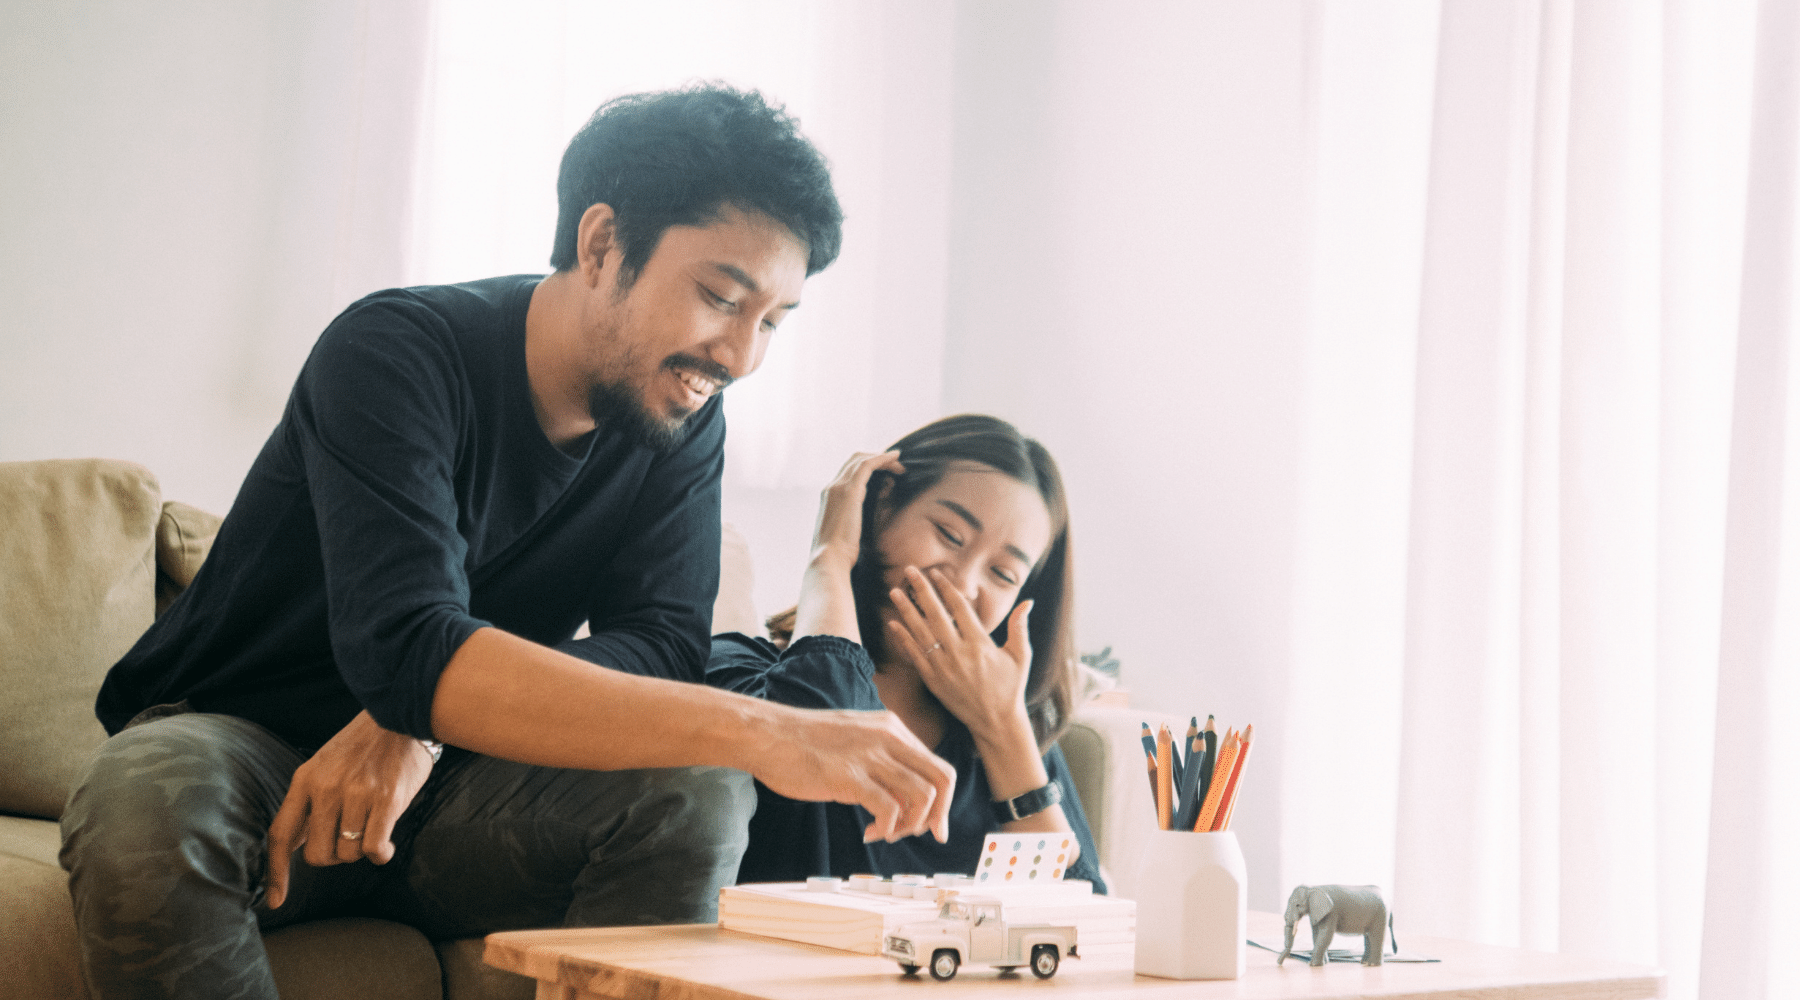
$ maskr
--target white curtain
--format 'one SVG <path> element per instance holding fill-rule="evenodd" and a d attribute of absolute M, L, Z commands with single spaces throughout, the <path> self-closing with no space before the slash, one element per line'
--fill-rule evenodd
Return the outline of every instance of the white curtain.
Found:
<path fill-rule="evenodd" d="M 1397 492 L 1391 436 L 1359 443 L 1313 431 L 1336 448 L 1308 465 L 1326 501 L 1376 497 L 1371 534 L 1302 532 L 1301 582 L 1373 556 L 1357 637 L 1405 650 L 1328 699 L 1305 693 L 1331 669 L 1297 649 L 1282 858 L 1295 880 L 1345 859 L 1323 831 L 1331 810 L 1359 812 L 1361 865 L 1387 834 L 1396 910 L 1414 930 L 1663 965 L 1674 997 L 1780 997 L 1800 989 L 1788 950 L 1796 930 L 1794 844 L 1800 844 L 1800 760 L 1788 721 L 1800 713 L 1800 495 L 1796 366 L 1796 183 L 1800 178 L 1800 25 L 1793 2 L 1455 0 L 1402 21 L 1437 29 L 1424 184 L 1391 204 L 1423 207 L 1416 326 L 1372 343 L 1385 385 L 1409 379 L 1410 429 L 1384 402 L 1352 397 L 1342 368 L 1313 379 L 1310 399 L 1349 398 L 1335 420 L 1410 432 L 1411 450 Z M 1360 807 L 1313 769 L 1346 712 L 1373 737 Z M 1404 87 L 1388 103 L 1348 109 L 1323 98 L 1322 135 L 1347 116 L 1409 143 L 1419 135 Z M 1326 87 L 1331 60 L 1376 18 L 1327 4 L 1316 25 Z M 1351 159 L 1324 142 L 1318 161 L 1318 237 L 1331 236 L 1333 179 Z M 1343 636 L 1330 620 L 1353 600 L 1341 594 L 1300 606 L 1298 630 Z M 1353 255 L 1320 252 L 1313 294 L 1326 297 Z M 1405 211 L 1367 227 L 1374 237 L 1407 231 Z M 1328 349 L 1342 319 L 1315 320 L 1314 341 Z M 1361 49 L 1363 79 L 1379 53 Z"/>

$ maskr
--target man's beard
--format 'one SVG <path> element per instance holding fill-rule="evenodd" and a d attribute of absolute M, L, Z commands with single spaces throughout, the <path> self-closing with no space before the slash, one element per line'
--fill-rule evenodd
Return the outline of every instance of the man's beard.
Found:
<path fill-rule="evenodd" d="M 598 383 L 591 387 L 589 394 L 589 410 L 598 428 L 618 430 L 639 444 L 660 453 L 671 452 L 684 441 L 689 431 L 689 414 L 676 418 L 660 417 L 650 411 L 639 392 L 622 382 Z"/>

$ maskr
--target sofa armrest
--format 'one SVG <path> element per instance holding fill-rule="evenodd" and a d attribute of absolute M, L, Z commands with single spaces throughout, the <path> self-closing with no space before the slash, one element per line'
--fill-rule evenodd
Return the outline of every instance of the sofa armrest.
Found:
<path fill-rule="evenodd" d="M 221 517 L 177 501 L 164 501 L 155 534 L 157 564 L 155 613 L 160 617 L 175 597 L 190 585 L 209 552 L 222 521 Z"/>

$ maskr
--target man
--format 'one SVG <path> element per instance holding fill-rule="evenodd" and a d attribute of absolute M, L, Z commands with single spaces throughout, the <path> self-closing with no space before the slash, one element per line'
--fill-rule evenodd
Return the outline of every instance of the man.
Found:
<path fill-rule="evenodd" d="M 953 773 L 885 713 L 806 713 L 681 682 L 701 680 L 717 579 L 723 422 L 718 391 L 756 368 L 778 323 L 799 304 L 803 281 L 836 257 L 841 217 L 824 163 L 790 118 L 752 94 L 701 88 L 610 101 L 574 139 L 562 162 L 553 273 L 377 293 L 353 305 L 323 333 L 193 584 L 109 674 L 96 707 L 111 736 L 72 796 L 62 827 L 86 975 L 96 996 L 275 996 L 259 932 L 313 916 L 356 911 L 406 920 L 440 939 L 512 927 L 712 920 L 717 886 L 735 870 L 754 797 L 747 772 L 788 797 L 862 803 L 875 817 L 867 836 L 893 838 L 932 829 L 943 838 Z"/>

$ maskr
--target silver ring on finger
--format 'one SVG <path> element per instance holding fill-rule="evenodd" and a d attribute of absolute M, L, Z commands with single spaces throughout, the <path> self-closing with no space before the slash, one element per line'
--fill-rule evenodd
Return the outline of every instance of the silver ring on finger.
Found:
<path fill-rule="evenodd" d="M 941 650 L 943 647 L 941 642 L 936 642 L 926 652 L 932 652 Z"/>
<path fill-rule="evenodd" d="M 352 841 L 360 840 L 363 835 L 361 831 L 342 830 L 340 834 L 341 838 L 345 840 Z"/>

